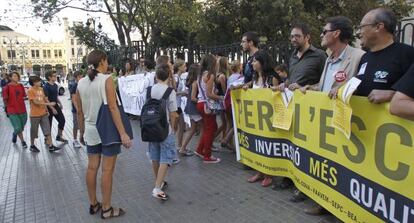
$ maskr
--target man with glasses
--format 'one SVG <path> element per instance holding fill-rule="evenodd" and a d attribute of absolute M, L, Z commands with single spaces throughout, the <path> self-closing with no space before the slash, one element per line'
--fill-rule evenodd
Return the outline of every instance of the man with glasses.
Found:
<path fill-rule="evenodd" d="M 323 28 L 321 35 L 321 46 L 329 49 L 330 54 L 327 60 L 319 83 L 314 85 L 306 85 L 300 89 L 304 94 L 307 89 L 318 91 L 321 91 L 332 94 L 336 94 L 337 89 L 353 76 L 355 76 L 358 70 L 358 66 L 361 59 L 365 52 L 360 49 L 352 47 L 349 44 L 353 36 L 353 28 L 350 19 L 343 16 L 337 16 L 326 19 L 326 24 Z M 311 207 L 305 209 L 305 213 L 312 215 L 319 215 L 329 213 L 321 206 L 316 204 Z"/>
<path fill-rule="evenodd" d="M 299 23 L 293 26 L 291 33 L 290 40 L 295 49 L 290 58 L 289 63 L 289 72 L 287 80 L 278 86 L 271 88 L 274 90 L 278 90 L 283 91 L 287 86 L 291 91 L 307 85 L 313 85 L 318 83 L 320 79 L 326 59 L 326 54 L 323 50 L 315 48 L 310 42 L 310 31 L 307 25 Z M 273 190 L 287 189 L 294 183 L 288 178 L 283 178 L 283 180 L 273 186 Z M 297 190 L 294 196 L 291 200 L 293 202 L 299 202 L 305 200 L 306 196 Z"/>
<path fill-rule="evenodd" d="M 362 58 L 360 62 L 357 77 L 362 81 L 355 92 L 355 95 L 366 96 L 371 103 L 378 103 L 390 102 L 395 92 L 392 88 L 393 84 L 397 82 L 408 69 L 414 61 L 414 48 L 405 44 L 394 42 L 394 35 L 396 28 L 397 20 L 395 15 L 390 9 L 378 8 L 368 12 L 363 18 L 358 28 L 357 36 L 360 38 L 362 47 L 369 50 Z"/>
<path fill-rule="evenodd" d="M 302 87 L 306 85 L 313 85 L 318 83 L 320 79 L 324 66 L 326 59 L 326 53 L 322 50 L 314 47 L 310 42 L 310 30 L 306 24 L 298 23 L 293 26 L 291 33 L 290 40 L 295 50 L 291 56 L 289 62 L 289 73 L 288 80 L 283 83 L 279 85 L 278 89 L 282 90 L 287 86 L 290 90 L 294 90 Z"/>
<path fill-rule="evenodd" d="M 328 18 L 320 36 L 321 38 L 321 46 L 329 49 L 330 54 L 327 60 L 319 83 L 314 85 L 306 85 L 300 89 L 304 92 L 308 89 L 330 93 L 330 95 L 335 94 L 338 88 L 351 78 L 357 74 L 358 68 L 361 58 L 366 53 L 362 50 L 351 46 L 349 44 L 353 36 L 353 29 L 352 24 L 349 18 L 342 16 L 337 16 Z"/>
<path fill-rule="evenodd" d="M 259 37 L 257 33 L 249 31 L 249 32 L 244 33 L 242 37 L 241 44 L 243 51 L 249 53 L 249 57 L 246 63 L 245 64 L 243 71 L 244 81 L 245 84 L 251 82 L 254 72 L 252 64 L 254 56 L 258 50 Z"/>

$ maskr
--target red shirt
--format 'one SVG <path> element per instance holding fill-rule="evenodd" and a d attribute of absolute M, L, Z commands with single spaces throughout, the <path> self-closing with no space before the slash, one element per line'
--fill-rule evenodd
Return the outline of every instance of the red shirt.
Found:
<path fill-rule="evenodd" d="M 9 83 L 9 84 L 5 86 L 2 90 L 3 101 L 7 102 L 7 113 L 10 114 L 22 114 L 26 113 L 26 107 L 24 101 L 24 99 L 26 96 L 25 90 L 22 84 L 13 84 Z"/>

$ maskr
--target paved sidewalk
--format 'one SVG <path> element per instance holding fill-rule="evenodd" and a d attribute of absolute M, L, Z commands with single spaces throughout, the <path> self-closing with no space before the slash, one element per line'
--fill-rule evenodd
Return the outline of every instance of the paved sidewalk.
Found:
<path fill-rule="evenodd" d="M 223 222 L 296 222 L 301 223 L 336 222 L 335 217 L 329 215 L 320 217 L 310 216 L 303 213 L 302 208 L 309 206 L 310 202 L 295 204 L 288 201 L 292 193 L 288 191 L 274 191 L 269 188 L 262 188 L 259 183 L 255 184 L 247 183 L 246 179 L 255 172 L 243 170 L 240 164 L 235 161 L 235 155 L 228 151 L 218 152 L 214 154 L 222 159 L 222 163 L 216 164 L 204 165 L 199 158 L 195 157 L 182 158 L 180 163 L 169 170 L 168 179 L 170 200 L 166 202 L 160 202 L 151 196 L 154 181 L 150 163 L 146 155 L 146 144 L 140 141 L 138 121 L 131 121 L 134 128 L 134 148 L 129 150 L 124 149 L 119 157 L 114 177 L 112 205 L 124 208 L 127 213 L 121 218 L 110 220 L 112 222 Z M 72 147 L 72 142 L 66 145 L 57 144 L 64 149 L 55 153 L 49 153 L 43 145 L 43 137 L 37 140 L 37 144 L 41 152 L 37 154 L 21 148 L 20 143 L 15 145 L 11 143 L 12 129 L 7 118 L 1 108 L 0 115 L 0 222 L 101 222 L 99 215 L 91 216 L 88 212 L 89 206 L 85 181 L 85 176 L 87 164 L 87 155 L 85 149 L 76 149 Z M 68 140 L 72 138 L 72 120 L 67 92 L 60 98 L 64 104 L 64 112 L 66 119 L 66 125 L 64 135 Z M 27 143 L 29 141 L 29 124 L 24 132 Z M 190 148 L 194 148 L 199 137 L 195 137 Z M 56 134 L 57 123 L 55 121 L 52 132 Z M 100 189 L 98 188 L 98 197 L 100 198 Z"/>

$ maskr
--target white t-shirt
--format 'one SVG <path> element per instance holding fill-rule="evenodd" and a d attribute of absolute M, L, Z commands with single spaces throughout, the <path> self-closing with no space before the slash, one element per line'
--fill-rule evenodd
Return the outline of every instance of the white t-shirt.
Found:
<path fill-rule="evenodd" d="M 176 82 L 176 91 L 178 92 L 182 92 L 186 91 L 186 87 L 185 84 L 188 74 L 189 73 L 183 73 L 179 76 L 178 74 L 174 74 L 173 76 Z M 178 96 L 176 97 L 177 105 L 180 106 L 181 106 L 181 97 L 183 96 Z M 184 109 L 183 107 L 182 109 Z"/>

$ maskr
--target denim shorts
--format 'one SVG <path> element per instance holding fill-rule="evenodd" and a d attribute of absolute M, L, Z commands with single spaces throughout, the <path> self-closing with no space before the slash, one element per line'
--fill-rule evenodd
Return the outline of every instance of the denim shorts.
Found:
<path fill-rule="evenodd" d="M 159 143 L 153 142 L 149 142 L 149 146 L 148 148 L 149 152 L 149 156 L 152 161 L 156 161 L 162 164 L 167 164 L 171 165 L 173 160 L 174 159 L 176 155 L 175 136 L 174 134 L 170 134 L 164 141 Z"/>
<path fill-rule="evenodd" d="M 89 155 L 100 154 L 104 155 L 105 156 L 114 156 L 119 154 L 120 152 L 121 154 L 121 144 L 115 144 L 107 146 L 104 146 L 101 144 L 91 146 L 87 145 L 87 152 Z"/>

